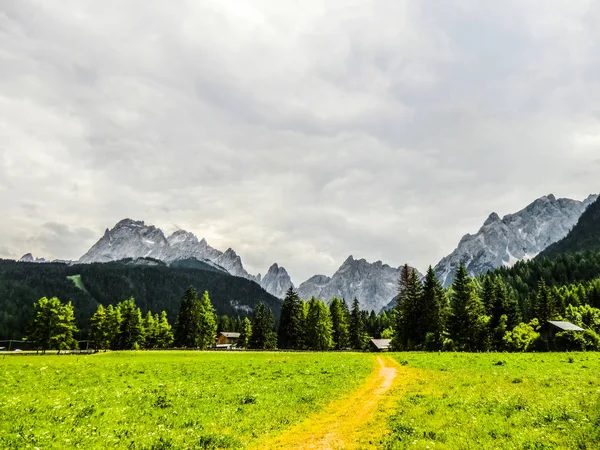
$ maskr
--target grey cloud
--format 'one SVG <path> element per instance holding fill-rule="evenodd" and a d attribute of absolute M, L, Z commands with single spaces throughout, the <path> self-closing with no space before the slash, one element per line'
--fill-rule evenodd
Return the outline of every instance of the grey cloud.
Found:
<path fill-rule="evenodd" d="M 234 247 L 252 272 L 265 271 L 274 260 L 287 268 L 297 283 L 315 273 L 331 274 L 349 254 L 398 265 L 408 261 L 423 269 L 451 251 L 463 234 L 475 231 L 491 211 L 509 214 L 545 193 L 582 198 L 597 188 L 595 165 L 600 144 L 599 31 L 600 8 L 594 2 L 510 1 L 504 3 L 416 1 L 339 0 L 295 2 L 262 0 L 251 3 L 173 1 L 91 2 L 23 1 L 0 4 L 0 200 L 7 219 L 0 224 L 1 245 L 13 255 L 28 252 L 51 258 L 76 258 L 113 223 L 127 216 L 172 229 L 175 224 L 203 236 L 218 248 Z"/>

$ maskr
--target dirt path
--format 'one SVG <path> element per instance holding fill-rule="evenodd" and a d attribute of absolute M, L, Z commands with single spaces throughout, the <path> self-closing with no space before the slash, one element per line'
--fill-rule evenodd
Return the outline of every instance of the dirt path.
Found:
<path fill-rule="evenodd" d="M 378 365 L 373 373 L 361 387 L 346 398 L 332 402 L 321 412 L 314 415 L 280 435 L 258 445 L 255 449 L 351 449 L 358 448 L 363 449 L 376 448 L 381 438 L 387 431 L 387 419 L 394 406 L 393 396 L 387 395 L 390 389 L 397 386 L 399 380 L 398 373 L 403 369 L 392 357 L 378 356 L 377 361 Z"/>

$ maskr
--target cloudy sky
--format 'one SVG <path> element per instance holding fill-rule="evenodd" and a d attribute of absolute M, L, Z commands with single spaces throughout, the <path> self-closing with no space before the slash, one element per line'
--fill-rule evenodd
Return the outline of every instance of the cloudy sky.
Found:
<path fill-rule="evenodd" d="M 418 0 L 188 0 L 91 1 L 70 0 L 4 0 L 0 8 L 0 257 L 20 257 L 25 251 L 50 258 L 79 258 L 110 227 L 124 217 L 144 220 L 168 231 L 183 228 L 205 237 L 217 249 L 235 248 L 251 272 L 263 272 L 275 260 L 287 268 L 296 284 L 314 273 L 332 274 L 349 254 L 395 265 L 409 262 L 422 269 L 452 251 L 463 234 L 476 231 L 491 211 L 510 214 L 546 193 L 581 199 L 599 190 L 600 142 L 600 2 L 581 0 L 507 0 L 502 2 Z"/>

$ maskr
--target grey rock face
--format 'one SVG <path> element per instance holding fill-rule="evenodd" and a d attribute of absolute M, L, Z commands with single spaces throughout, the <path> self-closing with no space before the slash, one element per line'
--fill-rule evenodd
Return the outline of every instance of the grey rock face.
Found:
<path fill-rule="evenodd" d="M 400 268 L 395 268 L 381 262 L 370 263 L 363 259 L 356 260 L 351 255 L 342 265 L 331 278 L 323 275 L 316 275 L 307 280 L 299 286 L 298 293 L 301 298 L 308 299 L 313 296 L 324 301 L 329 301 L 334 297 L 343 298 L 350 304 L 356 297 L 362 309 L 379 311 L 387 305 L 397 294 Z"/>
<path fill-rule="evenodd" d="M 271 266 L 266 274 L 259 283 L 266 291 L 279 298 L 284 298 L 288 289 L 293 286 L 291 279 L 285 268 L 279 267 L 276 263 Z"/>
<path fill-rule="evenodd" d="M 129 219 L 124 219 L 116 224 L 111 230 L 106 230 L 102 238 L 84 255 L 79 259 L 79 263 L 108 262 L 128 258 L 153 258 L 165 261 L 168 257 L 170 248 L 166 238 L 161 230 L 153 226 L 146 226 L 143 221 L 136 221 Z"/>
<path fill-rule="evenodd" d="M 535 201 L 519 212 L 506 215 L 501 219 L 496 213 L 492 213 L 475 236 L 467 233 L 461 240 L 456 250 L 439 262 L 435 268 L 437 275 L 444 286 L 450 285 L 461 261 L 465 264 L 471 275 L 475 276 L 502 266 L 513 266 L 517 261 L 531 259 L 551 244 L 565 237 L 588 206 L 597 199 L 598 195 L 592 195 L 583 201 L 567 199 L 557 199 L 551 194 Z"/>
<path fill-rule="evenodd" d="M 241 259 L 231 247 L 224 253 L 210 246 L 204 238 L 200 240 L 192 233 L 180 229 L 166 238 L 162 230 L 151 225 L 147 225 L 142 221 L 136 221 L 129 219 L 124 219 L 116 224 L 111 230 L 106 230 L 102 238 L 84 255 L 80 258 L 79 263 L 107 262 L 119 260 L 126 258 L 152 258 L 169 263 L 181 260 L 196 259 L 218 268 L 223 269 L 232 275 L 255 281 L 271 294 L 282 298 L 285 294 L 286 288 L 282 291 L 283 287 L 291 285 L 291 280 L 285 269 L 274 266 L 278 269 L 269 270 L 268 278 L 261 279 L 260 275 L 256 276 L 248 273 L 243 266 Z"/>

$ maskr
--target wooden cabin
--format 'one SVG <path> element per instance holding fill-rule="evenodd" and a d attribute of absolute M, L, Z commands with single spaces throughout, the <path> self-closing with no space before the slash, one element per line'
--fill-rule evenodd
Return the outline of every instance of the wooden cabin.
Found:
<path fill-rule="evenodd" d="M 561 332 L 568 331 L 579 331 L 583 333 L 584 329 L 576 325 L 569 322 L 563 321 L 548 321 L 542 325 L 539 331 L 544 350 L 554 350 L 554 341 L 556 334 Z"/>
<path fill-rule="evenodd" d="M 237 344 L 237 342 L 240 336 L 240 333 L 232 332 L 220 332 L 217 336 L 216 345 L 218 346 L 229 345 L 233 345 Z"/>

